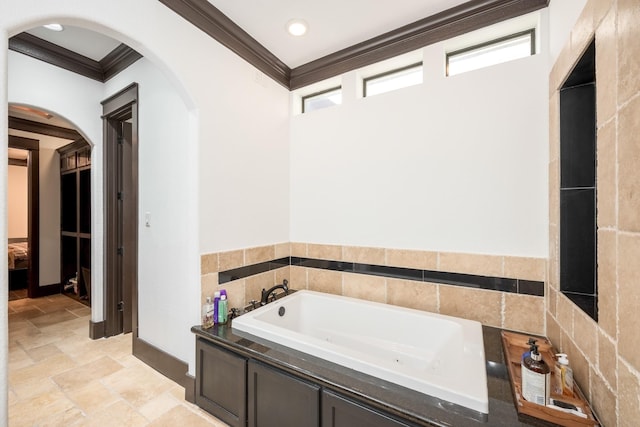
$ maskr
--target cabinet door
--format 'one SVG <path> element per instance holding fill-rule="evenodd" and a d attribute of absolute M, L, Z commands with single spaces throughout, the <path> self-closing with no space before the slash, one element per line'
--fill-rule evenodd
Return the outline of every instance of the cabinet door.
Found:
<path fill-rule="evenodd" d="M 248 369 L 248 427 L 310 427 L 319 426 L 319 415 L 320 387 L 294 377 L 275 369 L 251 360 Z"/>
<path fill-rule="evenodd" d="M 218 347 L 202 339 L 198 338 L 196 342 L 196 404 L 210 413 L 233 427 L 246 427 L 246 373 L 247 359 Z"/>
<path fill-rule="evenodd" d="M 328 391 L 323 391 L 322 400 L 322 427 L 410 427 L 410 424 L 406 424 L 391 418 L 381 413 Z"/>

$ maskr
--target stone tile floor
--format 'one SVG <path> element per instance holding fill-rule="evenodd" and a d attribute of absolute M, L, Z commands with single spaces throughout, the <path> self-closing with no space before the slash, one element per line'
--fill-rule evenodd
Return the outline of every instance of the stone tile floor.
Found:
<path fill-rule="evenodd" d="M 55 295 L 49 297 L 9 301 L 9 385 L 9 427 L 82 426 L 106 427 L 111 426 L 207 426 L 222 427 L 227 425 L 184 400 L 184 388 L 164 376 L 132 356 L 131 333 L 106 339 L 92 340 L 88 337 L 90 308 L 63 295 Z"/>
<path fill-rule="evenodd" d="M 17 289 L 15 290 L 9 290 L 9 300 L 15 300 L 25 298 L 27 297 L 27 289 Z"/>

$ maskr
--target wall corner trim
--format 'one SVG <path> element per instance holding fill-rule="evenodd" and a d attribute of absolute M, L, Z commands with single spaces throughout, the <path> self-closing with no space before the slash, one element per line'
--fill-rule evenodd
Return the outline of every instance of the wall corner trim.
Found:
<path fill-rule="evenodd" d="M 93 340 L 104 338 L 106 335 L 105 321 L 101 321 L 97 322 L 90 321 L 89 328 L 89 337 Z"/>

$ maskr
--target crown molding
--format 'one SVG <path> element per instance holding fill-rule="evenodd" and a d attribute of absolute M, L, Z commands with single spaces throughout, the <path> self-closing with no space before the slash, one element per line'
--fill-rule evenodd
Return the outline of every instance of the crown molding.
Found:
<path fill-rule="evenodd" d="M 62 68 L 82 75 L 95 80 L 102 81 L 103 77 L 102 69 L 96 61 L 47 41 L 27 33 L 21 33 L 9 39 L 9 49 Z"/>
<path fill-rule="evenodd" d="M 39 150 L 39 140 L 30 138 L 22 137 L 11 135 L 9 135 L 8 148 L 14 148 L 35 151 Z"/>
<path fill-rule="evenodd" d="M 9 157 L 8 160 L 8 165 L 13 166 L 27 167 L 28 165 L 28 160 L 26 159 L 16 159 Z"/>
<path fill-rule="evenodd" d="M 99 61 L 99 63 L 103 71 L 104 81 L 108 80 L 127 68 L 139 59 L 142 58 L 142 55 L 125 44 L 121 44 Z"/>
<path fill-rule="evenodd" d="M 100 61 L 96 61 L 72 51 L 25 32 L 9 38 L 9 49 L 73 72 L 103 83 L 142 57 L 139 53 L 124 44 L 120 45 L 107 55 Z"/>
<path fill-rule="evenodd" d="M 70 152 L 79 150 L 89 146 L 89 144 L 82 138 L 79 139 L 74 141 L 55 150 L 60 154 L 63 155 Z"/>
<path fill-rule="evenodd" d="M 472 0 L 452 8 L 323 57 L 292 69 L 279 59 L 214 6 L 206 0 L 158 0 L 163 4 L 286 88 L 292 90 L 441 41 L 512 18 L 547 7 L 550 0 Z M 96 61 L 27 33 L 21 33 L 9 39 L 10 49 L 101 82 L 105 82 L 142 57 L 139 53 L 124 44 L 120 45 L 100 61 Z"/>
<path fill-rule="evenodd" d="M 291 69 L 232 21 L 218 9 L 206 0 L 158 0 L 162 3 L 288 89 L 292 90 L 368 65 L 444 40 L 512 18 L 547 7 L 550 0 L 473 0 L 352 46 L 295 68 Z"/>
<path fill-rule="evenodd" d="M 83 138 L 76 130 L 52 125 L 15 117 L 9 116 L 8 119 L 8 128 L 32 133 L 50 136 L 64 139 L 75 140 Z"/>
<path fill-rule="evenodd" d="M 273 54 L 214 6 L 206 0 L 158 0 L 189 22 L 238 55 L 283 86 L 289 89 L 290 68 Z"/>

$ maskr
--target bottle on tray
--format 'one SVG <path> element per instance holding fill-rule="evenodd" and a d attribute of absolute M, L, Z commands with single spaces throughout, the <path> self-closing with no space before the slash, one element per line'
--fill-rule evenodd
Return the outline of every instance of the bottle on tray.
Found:
<path fill-rule="evenodd" d="M 524 358 L 521 363 L 522 389 L 522 394 L 525 400 L 537 404 L 546 406 L 549 402 L 550 386 L 550 370 L 548 365 L 546 364 L 538 350 L 538 346 L 534 344 L 530 355 Z"/>

